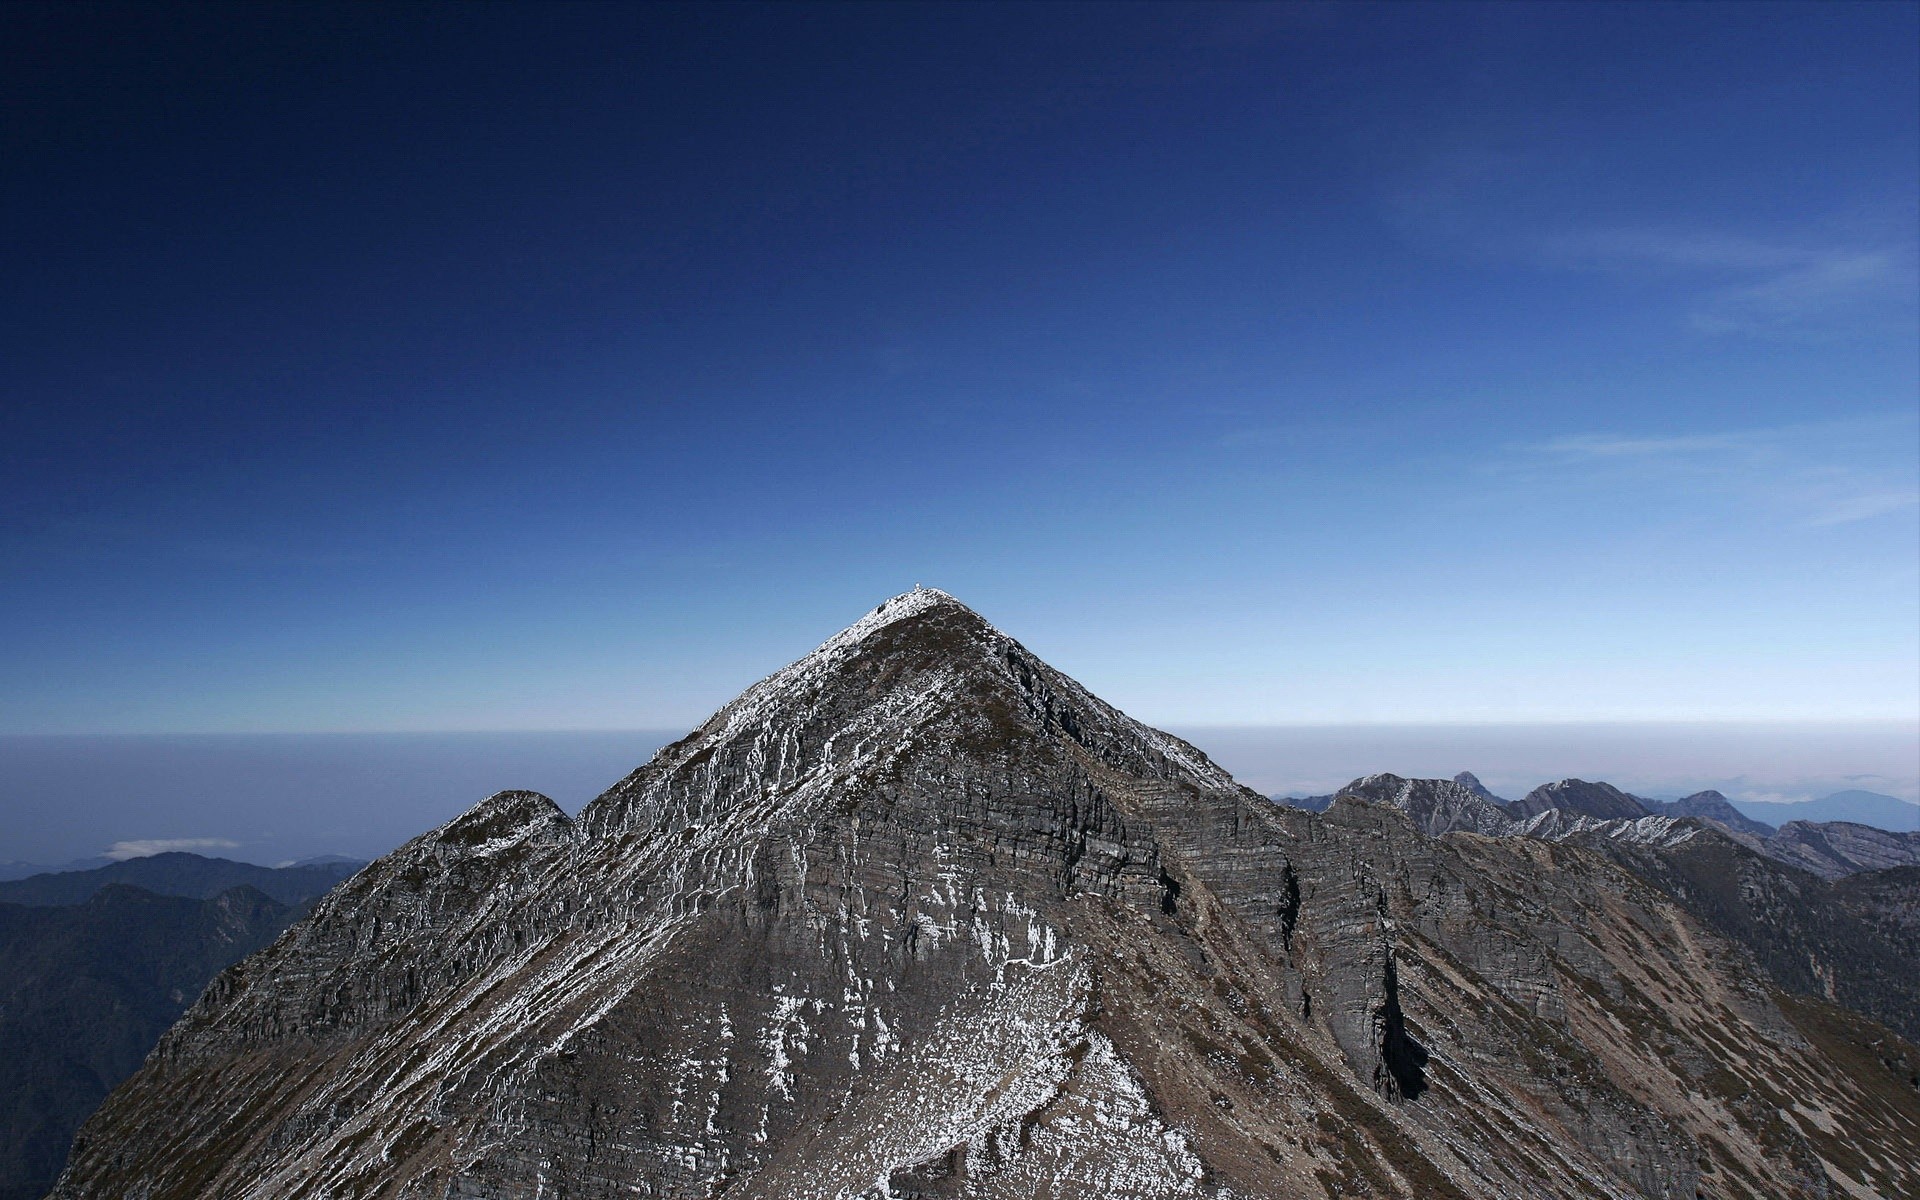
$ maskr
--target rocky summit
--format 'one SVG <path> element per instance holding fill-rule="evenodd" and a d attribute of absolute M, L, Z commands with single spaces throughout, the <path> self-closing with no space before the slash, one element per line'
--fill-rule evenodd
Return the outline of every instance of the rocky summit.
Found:
<path fill-rule="evenodd" d="M 1425 831 L 1392 803 L 1345 798 L 1323 815 L 1277 806 L 1242 787 L 1190 745 L 1126 718 L 942 592 L 901 595 L 744 694 L 572 818 L 540 795 L 505 792 L 359 872 L 272 946 L 223 974 L 83 1129 L 54 1196 L 131 1200 L 344 1198 L 919 1198 L 1912 1196 L 1920 1193 L 1920 1054 L 1880 1024 L 1773 984 L 1749 953 L 1607 854 L 1570 842 Z M 1417 798 L 1435 823 L 1488 802 L 1457 784 Z"/>

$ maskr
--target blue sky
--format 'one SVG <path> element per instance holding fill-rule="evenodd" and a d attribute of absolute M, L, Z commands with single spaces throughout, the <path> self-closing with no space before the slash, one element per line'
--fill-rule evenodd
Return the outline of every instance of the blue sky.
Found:
<path fill-rule="evenodd" d="M 1661 720 L 1920 720 L 1920 65 L 1920 7 L 1887 5 L 713 6 L 6 7 L 0 25 L 0 732 L 679 729 L 892 593 L 937 583 L 1130 712 L 1161 724 Z"/>

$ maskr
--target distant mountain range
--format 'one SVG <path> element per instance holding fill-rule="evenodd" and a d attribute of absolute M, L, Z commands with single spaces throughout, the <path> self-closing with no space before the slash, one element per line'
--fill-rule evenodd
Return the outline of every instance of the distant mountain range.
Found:
<path fill-rule="evenodd" d="M 116 858 L 104 856 L 93 856 L 55 865 L 14 860 L 0 861 L 0 883 L 15 881 L 38 875 L 75 873 L 114 866 L 124 862 L 140 861 L 140 858 Z M 258 866 L 262 870 L 349 864 L 355 869 L 365 864 L 365 860 L 339 855 L 328 854 L 280 864 L 272 868 Z M 148 855 L 141 858 L 165 857 L 163 855 Z M 237 865 L 254 867 L 259 865 L 242 863 Z"/>
<path fill-rule="evenodd" d="M 325 892 L 365 864 L 349 859 L 318 860 L 277 868 L 182 852 L 171 852 L 113 862 L 89 869 L 46 873 L 0 883 L 0 902 L 34 905 L 68 905 L 81 903 L 110 884 L 132 885 L 160 895 L 208 899 L 241 885 L 254 887 L 283 905 L 296 905 Z"/>
<path fill-rule="evenodd" d="M 88 870 L 113 864 L 116 860 L 98 856 L 90 858 L 71 861 L 64 864 L 52 865 L 14 860 L 0 861 L 0 881 L 11 881 L 42 874 Z"/>
<path fill-rule="evenodd" d="M 159 1038 L 220 970 L 268 944 L 314 900 L 362 865 L 351 860 L 275 869 L 177 852 L 0 883 L 0 1200 L 39 1200 L 64 1164 L 73 1132 L 111 1089 L 138 1068 Z"/>
<path fill-rule="evenodd" d="M 1516 802 L 1504 800 L 1487 790 L 1473 774 L 1464 772 L 1452 779 L 1405 779 L 1388 773 L 1363 777 L 1330 796 L 1274 798 L 1280 803 L 1324 813 L 1343 796 L 1389 805 L 1406 812 L 1429 836 L 1464 830 L 1494 836 L 1524 835 L 1559 840 L 1588 832 L 1629 841 L 1672 839 L 1675 818 L 1708 824 L 1761 855 L 1831 880 L 1865 871 L 1920 865 L 1920 832 L 1900 832 L 1848 821 L 1790 821 L 1777 829 L 1744 813 L 1721 793 L 1709 790 L 1668 802 L 1633 795 L 1609 784 L 1570 778 L 1538 787 Z M 1826 811 L 1862 811 L 1858 801 L 1844 801 Z M 1810 809 L 1811 804 L 1780 806 L 1791 809 Z"/>
<path fill-rule="evenodd" d="M 1806 802 L 1776 802 L 1734 801 L 1735 806 L 1750 817 L 1778 826 L 1794 821 L 1843 821 L 1890 831 L 1910 833 L 1920 829 L 1920 806 L 1895 797 L 1864 790 L 1847 790 Z"/>
<path fill-rule="evenodd" d="M 1554 796 L 1553 789 L 1584 781 L 1567 780 L 1537 788 L 1520 802 L 1507 801 L 1491 793 L 1471 772 L 1462 772 L 1453 779 L 1488 802 L 1504 808 L 1516 803 L 1541 811 L 1554 807 L 1573 807 L 1585 815 L 1602 816 L 1590 801 L 1603 795 L 1614 816 L 1635 815 L 1618 805 L 1613 796 L 1627 796 L 1652 814 L 1710 817 L 1737 829 L 1764 837 L 1790 822 L 1845 822 L 1897 833 L 1920 832 L 1920 806 L 1893 796 L 1862 790 L 1841 791 L 1815 800 L 1796 802 L 1768 802 L 1731 799 L 1711 790 L 1667 802 L 1630 794 L 1606 784 L 1585 784 L 1586 789 L 1598 789 L 1577 802 Z M 1276 801 L 1315 812 L 1326 811 L 1338 793 L 1318 795 L 1275 795 Z"/>

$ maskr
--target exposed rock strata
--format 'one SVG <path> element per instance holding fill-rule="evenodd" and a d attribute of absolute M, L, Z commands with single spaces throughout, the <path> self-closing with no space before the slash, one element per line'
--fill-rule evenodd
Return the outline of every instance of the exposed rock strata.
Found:
<path fill-rule="evenodd" d="M 538 796 L 507 793 L 364 870 L 272 948 L 223 976 L 84 1130 L 56 1197 L 177 1198 L 436 1197 L 1120 1197 L 1774 1197 L 1920 1190 L 1920 1096 L 1866 1047 L 1893 1035 L 1836 1007 L 1782 1000 L 1745 954 L 1600 852 L 1528 838 L 1427 837 L 1396 807 L 1346 797 L 1321 816 L 1268 804 L 1181 741 L 1132 722 L 940 592 L 896 599 L 751 690 L 571 819 Z"/>

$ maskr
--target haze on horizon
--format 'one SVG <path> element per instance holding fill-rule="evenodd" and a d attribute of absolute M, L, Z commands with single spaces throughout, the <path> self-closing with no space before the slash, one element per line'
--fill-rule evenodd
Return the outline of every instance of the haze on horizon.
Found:
<path fill-rule="evenodd" d="M 7 7 L 1 14 L 0 193 L 0 734 L 680 730 L 894 592 L 938 584 L 1130 713 L 1160 726 L 1793 727 L 1811 749 L 1800 780 L 1876 772 L 1903 796 L 1920 770 L 1887 771 L 1920 723 L 1920 73 L 1915 5 L 1225 5 Z M 1625 755 L 1619 777 L 1788 779 L 1670 746 Z M 186 819 L 100 841 L 241 835 Z M 10 823 L 33 804 L 11 748 L 0 786 Z M 1894 751 L 1849 766 L 1844 743 L 1886 729 Z"/>

